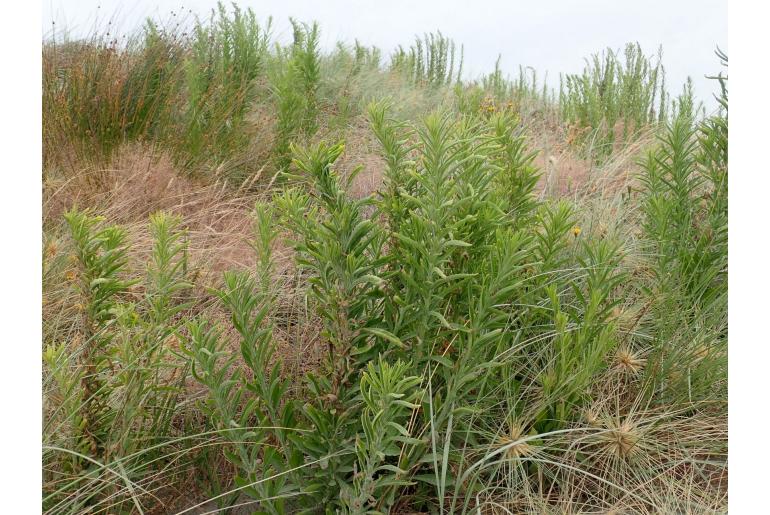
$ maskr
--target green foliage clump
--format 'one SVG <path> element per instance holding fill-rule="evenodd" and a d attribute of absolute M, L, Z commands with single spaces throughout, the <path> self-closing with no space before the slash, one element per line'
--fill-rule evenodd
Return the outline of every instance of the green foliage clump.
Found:
<path fill-rule="evenodd" d="M 244 129 L 244 118 L 255 97 L 255 82 L 263 73 L 266 63 L 270 39 L 271 20 L 263 27 L 258 23 L 252 10 L 242 11 L 235 5 L 231 16 L 223 5 L 219 3 L 216 12 L 212 11 L 208 24 L 196 21 L 190 44 L 190 50 L 184 63 L 185 87 L 186 94 L 183 110 L 183 130 L 177 142 L 186 157 L 194 159 L 215 157 L 221 160 L 245 145 L 247 133 Z"/>
<path fill-rule="evenodd" d="M 292 19 L 293 33 L 293 44 L 288 49 L 282 49 L 275 64 L 271 78 L 272 88 L 277 104 L 276 140 L 274 150 L 278 170 L 284 170 L 291 162 L 290 148 L 293 142 L 311 137 L 317 131 L 318 101 L 318 91 L 320 78 L 319 28 L 317 22 L 310 25 L 300 23 Z"/>
<path fill-rule="evenodd" d="M 159 142 L 170 146 L 187 169 L 249 153 L 251 111 L 272 119 L 272 165 L 286 181 L 254 206 L 253 268 L 227 271 L 219 283 L 207 281 L 193 291 L 186 234 L 178 217 L 162 212 L 149 217 L 153 243 L 144 278 L 134 271 L 126 230 L 77 209 L 64 215 L 73 248 L 70 271 L 58 275 L 66 258 L 44 262 L 44 288 L 64 275 L 61 312 L 46 324 L 44 359 L 44 510 L 56 512 L 173 510 L 154 496 L 194 470 L 222 511 L 242 502 L 263 513 L 482 512 L 492 507 L 513 512 L 550 511 L 563 505 L 580 512 L 631 506 L 634 512 L 661 511 L 660 484 L 688 472 L 712 485 L 712 470 L 724 470 L 720 436 L 704 444 L 678 431 L 724 395 L 727 330 L 727 88 L 720 74 L 720 112 L 702 121 L 689 83 L 673 103 L 664 92 L 663 67 L 629 44 L 624 59 L 612 52 L 594 57 L 582 75 L 566 76 L 558 104 L 535 74 L 521 68 L 518 79 L 504 78 L 499 59 L 492 73 L 473 83 L 462 82 L 462 49 L 440 33 L 427 35 L 407 50 L 400 47 L 384 70 L 379 49 L 339 44 L 330 56 L 321 53 L 318 25 L 292 21 L 293 42 L 270 45 L 270 23 L 260 26 L 251 10 L 229 12 L 220 4 L 207 21 L 196 20 L 191 36 L 177 36 L 149 21 L 139 38 L 126 47 L 101 41 L 44 47 L 44 144 L 47 158 L 68 140 L 82 153 L 108 157 L 124 141 Z M 533 112 L 557 108 L 572 127 L 570 139 L 598 160 L 646 126 L 660 129 L 658 144 L 641 164 L 642 195 L 623 194 L 621 202 L 633 219 L 627 236 L 582 225 L 584 205 L 608 199 L 559 200 L 536 194 L 540 174 L 528 140 Z M 340 165 L 346 146 L 336 137 L 356 124 L 358 115 L 366 115 L 382 166 L 382 186 L 372 195 L 350 195 L 358 173 L 379 171 Z M 285 311 L 286 255 L 296 283 L 292 302 L 302 303 L 303 319 Z M 285 344 L 315 353 L 295 371 Z M 396 90 L 400 97 L 363 106 Z"/>
<path fill-rule="evenodd" d="M 580 146 L 589 147 L 594 159 L 601 160 L 612 152 L 616 143 L 623 143 L 647 126 L 667 119 L 668 99 L 665 89 L 664 70 L 659 53 L 656 61 L 644 55 L 639 44 L 628 43 L 622 56 L 611 50 L 592 56 L 582 74 L 569 74 L 561 78 L 559 102 L 563 120 L 572 125 L 571 140 Z"/>
<path fill-rule="evenodd" d="M 479 438 L 479 416 L 500 403 L 497 395 L 503 385 L 508 406 L 499 423 L 514 417 L 537 435 L 559 430 L 575 418 L 576 407 L 589 402 L 586 393 L 616 342 L 609 316 L 620 279 L 617 248 L 607 242 L 581 244 L 573 234 L 574 214 L 567 204 L 539 204 L 533 195 L 537 174 L 514 131 L 515 118 L 501 114 L 491 119 L 454 120 L 446 114 L 434 113 L 416 128 L 394 121 L 382 103 L 370 107 L 370 117 L 387 163 L 386 184 L 379 198 L 350 199 L 345 191 L 354 174 L 342 182 L 333 165 L 344 149 L 341 144 L 294 149 L 294 184 L 275 199 L 281 225 L 292 232 L 297 265 L 308 275 L 308 292 L 322 322 L 326 348 L 320 373 L 307 373 L 303 394 L 286 397 L 291 389 L 279 373 L 270 336 L 271 297 L 242 272 L 226 274 L 222 298 L 242 339 L 241 354 L 253 380 L 241 375 L 222 349 L 217 330 L 197 323 L 190 327 L 189 346 L 198 379 L 209 387 L 208 412 L 234 449 L 226 455 L 239 471 L 235 482 L 274 514 L 321 505 L 355 513 L 393 509 L 405 486 L 414 491 L 414 500 L 432 498 L 460 510 L 470 508 L 468 495 L 484 481 L 484 459 L 471 458 L 470 448 L 497 445 Z M 275 235 L 260 206 L 261 234 Z M 256 395 L 247 402 L 242 394 L 247 390 Z M 381 215 L 387 224 L 374 223 Z M 543 393 L 533 398 L 533 387 Z"/>
<path fill-rule="evenodd" d="M 391 56 L 390 69 L 402 73 L 412 84 L 434 87 L 449 85 L 455 82 L 459 82 L 462 76 L 463 56 L 463 45 L 460 46 L 460 55 L 455 72 L 456 45 L 453 41 L 439 32 L 426 34 L 422 39 L 415 37 L 415 43 L 406 50 L 400 46 L 395 53 Z"/>
<path fill-rule="evenodd" d="M 158 458 L 163 439 L 171 435 L 172 416 L 176 411 L 176 402 L 186 377 L 186 363 L 174 358 L 178 316 L 190 305 L 182 300 L 189 285 L 185 278 L 187 271 L 187 244 L 177 218 L 162 212 L 152 215 L 150 223 L 154 243 L 143 295 L 137 303 L 128 301 L 129 289 L 140 280 L 126 280 L 127 256 L 124 230 L 114 225 L 104 226 L 101 218 L 74 209 L 65 216 L 72 238 L 79 270 L 80 326 L 76 340 L 49 345 L 43 354 L 45 364 L 44 389 L 54 411 L 44 427 L 44 461 L 52 486 L 44 489 L 43 506 L 55 507 L 64 502 L 71 508 L 118 506 L 136 499 L 135 483 L 151 472 L 146 466 Z M 57 473 L 67 473 L 72 479 L 64 481 L 57 480 Z"/>
<path fill-rule="evenodd" d="M 721 383 L 717 379 L 726 357 L 727 313 L 728 197 L 727 193 L 728 148 L 727 79 L 720 76 L 720 112 L 698 123 L 694 118 L 691 96 L 680 97 L 677 115 L 660 138 L 660 145 L 643 160 L 643 180 L 645 188 L 644 213 L 644 228 L 655 256 L 655 276 L 653 305 L 660 330 L 660 340 L 656 342 L 655 366 L 662 369 L 657 372 L 658 387 L 672 390 L 691 400 L 704 396 Z M 728 59 L 720 53 L 725 65 Z"/>

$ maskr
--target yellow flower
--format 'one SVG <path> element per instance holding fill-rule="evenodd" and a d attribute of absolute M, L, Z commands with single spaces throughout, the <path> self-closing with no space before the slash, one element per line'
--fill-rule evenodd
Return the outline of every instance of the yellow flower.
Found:
<path fill-rule="evenodd" d="M 70 270 L 66 272 L 65 277 L 68 281 L 73 281 L 76 277 L 76 273 L 74 270 Z"/>
<path fill-rule="evenodd" d="M 579 226 L 576 226 L 572 228 L 572 232 L 574 236 L 576 238 L 581 234 L 582 230 Z"/>

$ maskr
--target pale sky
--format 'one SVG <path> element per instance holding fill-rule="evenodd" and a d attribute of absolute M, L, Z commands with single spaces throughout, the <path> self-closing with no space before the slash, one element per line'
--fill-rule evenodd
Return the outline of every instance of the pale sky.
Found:
<path fill-rule="evenodd" d="M 718 86 L 703 77 L 721 71 L 714 51 L 717 45 L 727 52 L 727 0 L 580 0 L 443 1 L 395 0 L 380 1 L 304 0 L 242 0 L 236 3 L 242 8 L 251 7 L 261 20 L 273 16 L 274 35 L 285 42 L 290 36 L 288 17 L 292 16 L 301 21 L 319 21 L 323 47 L 330 48 L 339 40 L 351 43 L 357 38 L 361 43 L 380 47 L 386 56 L 399 44 L 406 46 L 412 43 L 415 35 L 438 30 L 465 46 L 465 77 L 474 78 L 491 71 L 499 53 L 503 71 L 517 77 L 519 65 L 535 67 L 540 78 L 548 71 L 550 85 L 558 86 L 558 72 L 576 73 L 583 69 L 584 58 L 607 47 L 620 50 L 628 42 L 638 41 L 647 55 L 653 55 L 662 44 L 668 91 L 677 94 L 688 75 L 693 78 L 696 96 L 710 107 L 715 106 L 711 96 Z M 190 10 L 205 18 L 217 0 L 43 0 L 42 32 L 49 32 L 53 20 L 58 27 L 66 26 L 75 35 L 91 33 L 95 21 L 103 25 L 112 17 L 125 32 L 138 27 L 147 16 L 169 17 L 171 13 Z"/>

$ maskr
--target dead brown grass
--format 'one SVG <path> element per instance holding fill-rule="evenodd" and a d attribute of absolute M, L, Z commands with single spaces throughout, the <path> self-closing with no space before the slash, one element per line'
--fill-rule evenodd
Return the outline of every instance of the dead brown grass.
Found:
<path fill-rule="evenodd" d="M 109 169 L 99 169 L 91 165 L 84 165 L 81 172 L 65 180 L 44 182 L 44 211 L 43 223 L 49 273 L 45 286 L 43 317 L 47 320 L 67 320 L 74 288 L 70 275 L 71 265 L 59 255 L 67 245 L 62 229 L 62 213 L 75 206 L 81 209 L 89 208 L 105 217 L 106 223 L 118 223 L 127 230 L 131 273 L 141 277 L 153 243 L 148 230 L 148 215 L 159 210 L 165 210 L 181 216 L 189 241 L 189 260 L 195 284 L 196 305 L 214 321 L 223 322 L 222 327 L 229 327 L 228 316 L 221 308 L 210 290 L 221 286 L 223 272 L 230 269 L 255 269 L 256 259 L 250 241 L 252 237 L 252 213 L 255 202 L 270 192 L 255 193 L 245 188 L 235 189 L 223 179 L 208 182 L 193 178 L 177 169 L 169 156 L 152 147 L 130 143 L 119 149 Z M 306 305 L 304 283 L 294 267 L 292 250 L 280 239 L 274 247 L 275 286 L 280 292 L 279 299 L 280 323 L 277 329 L 278 355 L 294 373 L 300 373 L 316 367 L 320 360 L 317 350 L 319 329 L 311 306 Z M 237 352 L 237 339 L 234 334 L 227 336 Z M 61 261 L 55 268 L 50 265 L 55 258 Z"/>
<path fill-rule="evenodd" d="M 629 144 L 623 145 L 619 144 L 608 160 L 598 166 L 582 156 L 569 143 L 569 130 L 558 124 L 535 122 L 527 126 L 528 148 L 537 153 L 534 163 L 541 171 L 542 175 L 538 186 L 542 196 L 561 197 L 573 197 L 591 195 L 611 195 L 635 183 L 634 172 L 638 158 L 654 143 L 654 135 L 652 129 L 647 130 Z"/>

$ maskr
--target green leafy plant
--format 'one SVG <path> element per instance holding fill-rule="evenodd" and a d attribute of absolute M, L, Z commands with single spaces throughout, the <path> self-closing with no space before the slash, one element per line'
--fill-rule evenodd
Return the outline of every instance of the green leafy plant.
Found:
<path fill-rule="evenodd" d="M 463 46 L 460 47 L 460 57 L 455 71 L 455 63 L 456 45 L 451 39 L 438 32 L 425 34 L 422 39 L 415 37 L 415 43 L 406 50 L 400 46 L 391 57 L 390 68 L 404 74 L 412 83 L 436 87 L 450 84 L 455 81 L 459 82 L 462 75 L 463 57 Z"/>
<path fill-rule="evenodd" d="M 191 286 L 186 281 L 187 268 L 186 243 L 177 219 L 165 213 L 153 214 L 150 227 L 154 240 L 144 297 L 140 302 L 128 302 L 129 288 L 140 281 L 125 279 L 128 261 L 124 230 L 86 212 L 72 210 L 65 215 L 71 234 L 80 270 L 80 309 L 82 313 L 81 331 L 76 342 L 49 346 L 43 355 L 52 380 L 51 402 L 57 414 L 43 429 L 49 444 L 44 460 L 49 461 L 54 470 L 61 467 L 75 478 L 45 494 L 44 503 L 60 506 L 64 499 L 72 506 L 110 506 L 128 502 L 139 503 L 136 482 L 149 472 L 148 464 L 160 464 L 161 440 L 172 433 L 172 419 L 177 409 L 177 399 L 186 378 L 186 362 L 174 359 L 178 315 L 190 306 L 182 301 L 183 292 Z M 115 468 L 126 484 L 114 483 Z"/>
<path fill-rule="evenodd" d="M 682 108 L 661 137 L 659 146 L 643 162 L 645 233 L 652 243 L 656 259 L 655 267 L 656 281 L 654 292 L 658 299 L 655 303 L 661 334 L 655 357 L 656 381 L 680 386 L 679 391 L 686 391 L 686 398 L 691 399 L 704 387 L 707 391 L 718 368 L 723 365 L 726 330 L 727 298 L 727 103 L 726 80 L 720 77 L 722 112 L 700 123 L 695 122 L 691 109 Z M 680 339 L 689 340 L 687 345 L 677 348 L 665 342 Z M 665 314 L 676 312 L 678 323 Z M 690 100 L 685 99 L 679 104 L 686 106 Z"/>
<path fill-rule="evenodd" d="M 279 55 L 271 79 L 273 92 L 277 102 L 277 133 L 274 151 L 279 169 L 285 169 L 291 162 L 291 144 L 299 139 L 307 138 L 313 135 L 317 129 L 318 102 L 317 95 L 320 79 L 319 30 L 317 23 L 310 25 L 300 23 L 292 19 L 293 33 L 293 45 Z"/>
<path fill-rule="evenodd" d="M 664 73 L 660 52 L 656 61 L 645 56 L 639 44 L 628 43 L 623 58 L 611 50 L 592 56 L 582 74 L 562 76 L 559 102 L 564 120 L 572 125 L 570 140 L 584 148 L 589 148 L 593 159 L 602 160 L 612 152 L 615 144 L 626 142 L 639 131 L 652 124 L 667 120 L 668 98 L 665 90 Z"/>
<path fill-rule="evenodd" d="M 184 63 L 186 96 L 183 108 L 183 132 L 177 146 L 183 150 L 182 158 L 188 166 L 197 159 L 209 159 L 212 155 L 221 160 L 245 145 L 245 114 L 256 97 L 256 81 L 264 72 L 271 33 L 271 19 L 263 27 L 257 22 L 254 12 L 250 9 L 243 11 L 234 5 L 232 14 L 228 13 L 224 5 L 219 3 L 216 12 L 212 10 L 208 24 L 196 21 L 188 55 Z"/>
<path fill-rule="evenodd" d="M 365 406 L 360 419 L 364 437 L 357 438 L 356 445 L 357 464 L 354 466 L 352 488 L 345 488 L 341 494 L 342 501 L 351 513 L 367 513 L 373 510 L 386 511 L 394 504 L 395 491 L 393 487 L 410 485 L 410 482 L 399 478 L 405 476 L 407 472 L 387 462 L 387 456 L 399 456 L 399 444 L 411 444 L 413 440 L 405 426 L 409 414 L 421 406 L 413 402 L 421 395 L 417 387 L 421 378 L 406 375 L 412 367 L 400 361 L 391 366 L 380 357 L 377 363 L 370 362 L 361 377 L 360 391 Z"/>
<path fill-rule="evenodd" d="M 108 159 L 126 141 L 168 148 L 188 172 L 257 161 L 254 128 L 263 129 L 274 153 L 266 163 L 281 180 L 264 191 L 210 187 L 205 176 L 185 179 L 175 211 L 188 213 L 191 241 L 181 217 L 165 212 L 150 215 L 149 240 L 128 241 L 126 230 L 88 212 L 69 211 L 62 226 L 46 218 L 43 243 L 44 345 L 43 509 L 48 513 L 226 511 L 244 506 L 258 513 L 682 512 L 723 510 L 725 504 L 727 293 L 727 79 L 720 74 L 719 110 L 705 119 L 689 82 L 672 102 L 664 91 L 662 66 L 635 46 L 593 57 L 583 74 L 566 77 L 558 103 L 532 68 L 520 68 L 518 78 L 505 77 L 500 63 L 477 81 L 463 81 L 454 43 L 440 33 L 418 38 L 411 49 L 398 49 L 384 67 L 379 49 L 356 42 L 322 53 L 318 25 L 293 21 L 291 44 L 270 44 L 270 23 L 258 24 L 253 11 L 219 6 L 207 20 L 194 20 L 191 35 L 152 20 L 127 46 L 101 37 L 75 44 L 52 39 L 44 47 L 44 142 L 47 162 L 59 165 L 71 150 Z M 538 189 L 537 143 L 561 136 L 599 162 L 648 128 L 659 136 L 633 181 L 556 199 Z M 227 255 L 199 261 L 205 236 L 221 236 L 220 221 L 248 221 L 248 205 L 254 205 L 252 237 L 229 233 Z M 110 168 L 96 175 L 100 192 L 112 193 Z M 250 262 L 249 245 L 257 259 L 220 276 L 222 261 Z M 112 204 L 111 196 L 85 195 L 84 201 Z M 190 199 L 185 188 L 205 186 Z"/>

